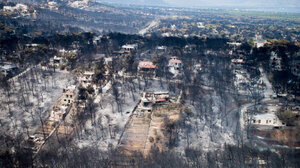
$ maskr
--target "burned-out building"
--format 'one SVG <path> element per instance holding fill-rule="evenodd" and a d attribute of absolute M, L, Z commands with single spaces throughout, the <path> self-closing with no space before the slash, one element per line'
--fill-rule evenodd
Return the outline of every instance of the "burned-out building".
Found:
<path fill-rule="evenodd" d="M 183 64 L 181 60 L 177 57 L 171 57 L 169 61 L 168 68 L 169 66 L 169 70 L 172 74 L 177 75 L 180 73 L 183 67 Z"/>
<path fill-rule="evenodd" d="M 140 73 L 152 73 L 154 74 L 156 69 L 156 65 L 155 65 L 151 62 L 145 61 L 141 61 L 140 63 L 139 61 L 138 70 Z"/>
<path fill-rule="evenodd" d="M 78 79 L 80 84 L 84 87 L 86 87 L 92 84 L 93 78 L 95 74 L 93 71 L 85 71 L 85 72 L 79 75 Z"/>
<path fill-rule="evenodd" d="M 169 101 L 170 99 L 169 92 L 144 92 L 142 96 L 140 106 L 139 104 L 139 109 L 141 109 L 141 111 L 145 111 L 150 112 L 152 111 L 152 107 L 155 105 L 163 104 Z"/>
<path fill-rule="evenodd" d="M 8 65 L 5 65 L 1 67 L 1 74 L 5 76 L 6 77 L 11 77 L 17 74 L 18 70 L 18 67 L 16 65 L 12 64 Z"/>
<path fill-rule="evenodd" d="M 64 89 L 63 90 L 62 101 L 62 105 L 64 106 L 68 106 L 72 103 L 74 103 L 75 99 L 76 91 L 76 87 L 77 86 L 73 85 L 68 87 Z"/>

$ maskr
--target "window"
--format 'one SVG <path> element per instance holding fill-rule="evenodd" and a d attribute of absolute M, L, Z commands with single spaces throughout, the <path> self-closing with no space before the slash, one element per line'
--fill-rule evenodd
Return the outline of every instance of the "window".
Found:
<path fill-rule="evenodd" d="M 261 120 L 258 120 L 259 125 L 261 122 Z"/>
<path fill-rule="evenodd" d="M 144 107 L 146 107 L 150 104 L 148 102 L 144 102 Z"/>

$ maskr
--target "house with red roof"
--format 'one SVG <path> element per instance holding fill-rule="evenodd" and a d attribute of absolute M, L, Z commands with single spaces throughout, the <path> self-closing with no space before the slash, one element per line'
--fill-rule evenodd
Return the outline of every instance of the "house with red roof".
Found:
<path fill-rule="evenodd" d="M 145 61 L 141 61 L 140 63 L 139 61 L 138 70 L 140 72 L 152 72 L 150 73 L 155 72 L 156 68 L 156 64 L 155 66 L 152 62 Z"/>
<path fill-rule="evenodd" d="M 154 105 L 158 105 L 168 103 L 170 99 L 169 92 L 144 92 L 142 95 L 140 104 L 139 105 L 139 109 L 142 111 L 146 111 L 151 112 Z"/>
<path fill-rule="evenodd" d="M 182 61 L 177 57 L 170 57 L 169 64 L 168 63 L 169 69 L 169 70 L 172 74 L 176 75 L 179 74 L 182 69 L 183 65 Z"/>

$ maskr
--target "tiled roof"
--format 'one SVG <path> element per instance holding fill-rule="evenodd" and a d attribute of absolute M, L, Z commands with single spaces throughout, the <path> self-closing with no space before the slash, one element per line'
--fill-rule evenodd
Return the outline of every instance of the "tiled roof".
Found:
<path fill-rule="evenodd" d="M 157 67 L 151 62 L 140 62 L 138 67 L 141 68 L 150 69 L 154 69 Z"/>
<path fill-rule="evenodd" d="M 169 60 L 169 62 L 174 63 L 182 63 L 182 61 L 180 60 Z"/>

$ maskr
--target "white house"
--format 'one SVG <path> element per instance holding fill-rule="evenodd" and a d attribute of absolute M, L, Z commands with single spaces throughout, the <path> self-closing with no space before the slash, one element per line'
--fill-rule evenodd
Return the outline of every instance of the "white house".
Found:
<path fill-rule="evenodd" d="M 263 114 L 258 114 L 252 117 L 251 124 L 256 125 L 273 126 L 282 126 L 286 125 L 282 122 L 280 120 L 274 113 L 265 113 Z"/>
<path fill-rule="evenodd" d="M 238 47 L 242 45 L 242 43 L 236 42 L 227 42 L 227 43 L 229 46 Z"/>
<path fill-rule="evenodd" d="M 156 49 L 158 52 L 166 52 L 167 51 L 167 47 L 165 46 L 157 46 Z"/>
<path fill-rule="evenodd" d="M 127 45 L 123 45 L 122 48 L 123 50 L 128 51 L 134 51 L 138 49 L 138 45 L 136 44 L 125 44 Z"/>
<path fill-rule="evenodd" d="M 255 47 L 260 48 L 264 46 L 267 42 L 267 41 L 263 39 L 261 35 L 256 35 L 255 39 L 254 44 Z"/>
<path fill-rule="evenodd" d="M 169 65 L 169 70 L 172 74 L 176 75 L 179 74 L 182 69 L 183 65 L 182 61 L 179 59 L 177 58 L 179 57 L 171 57 L 169 61 L 168 67 Z"/>
<path fill-rule="evenodd" d="M 174 68 L 175 69 L 180 70 L 178 69 L 182 68 L 183 65 L 181 60 L 176 57 L 171 57 L 169 61 L 169 66 Z"/>

